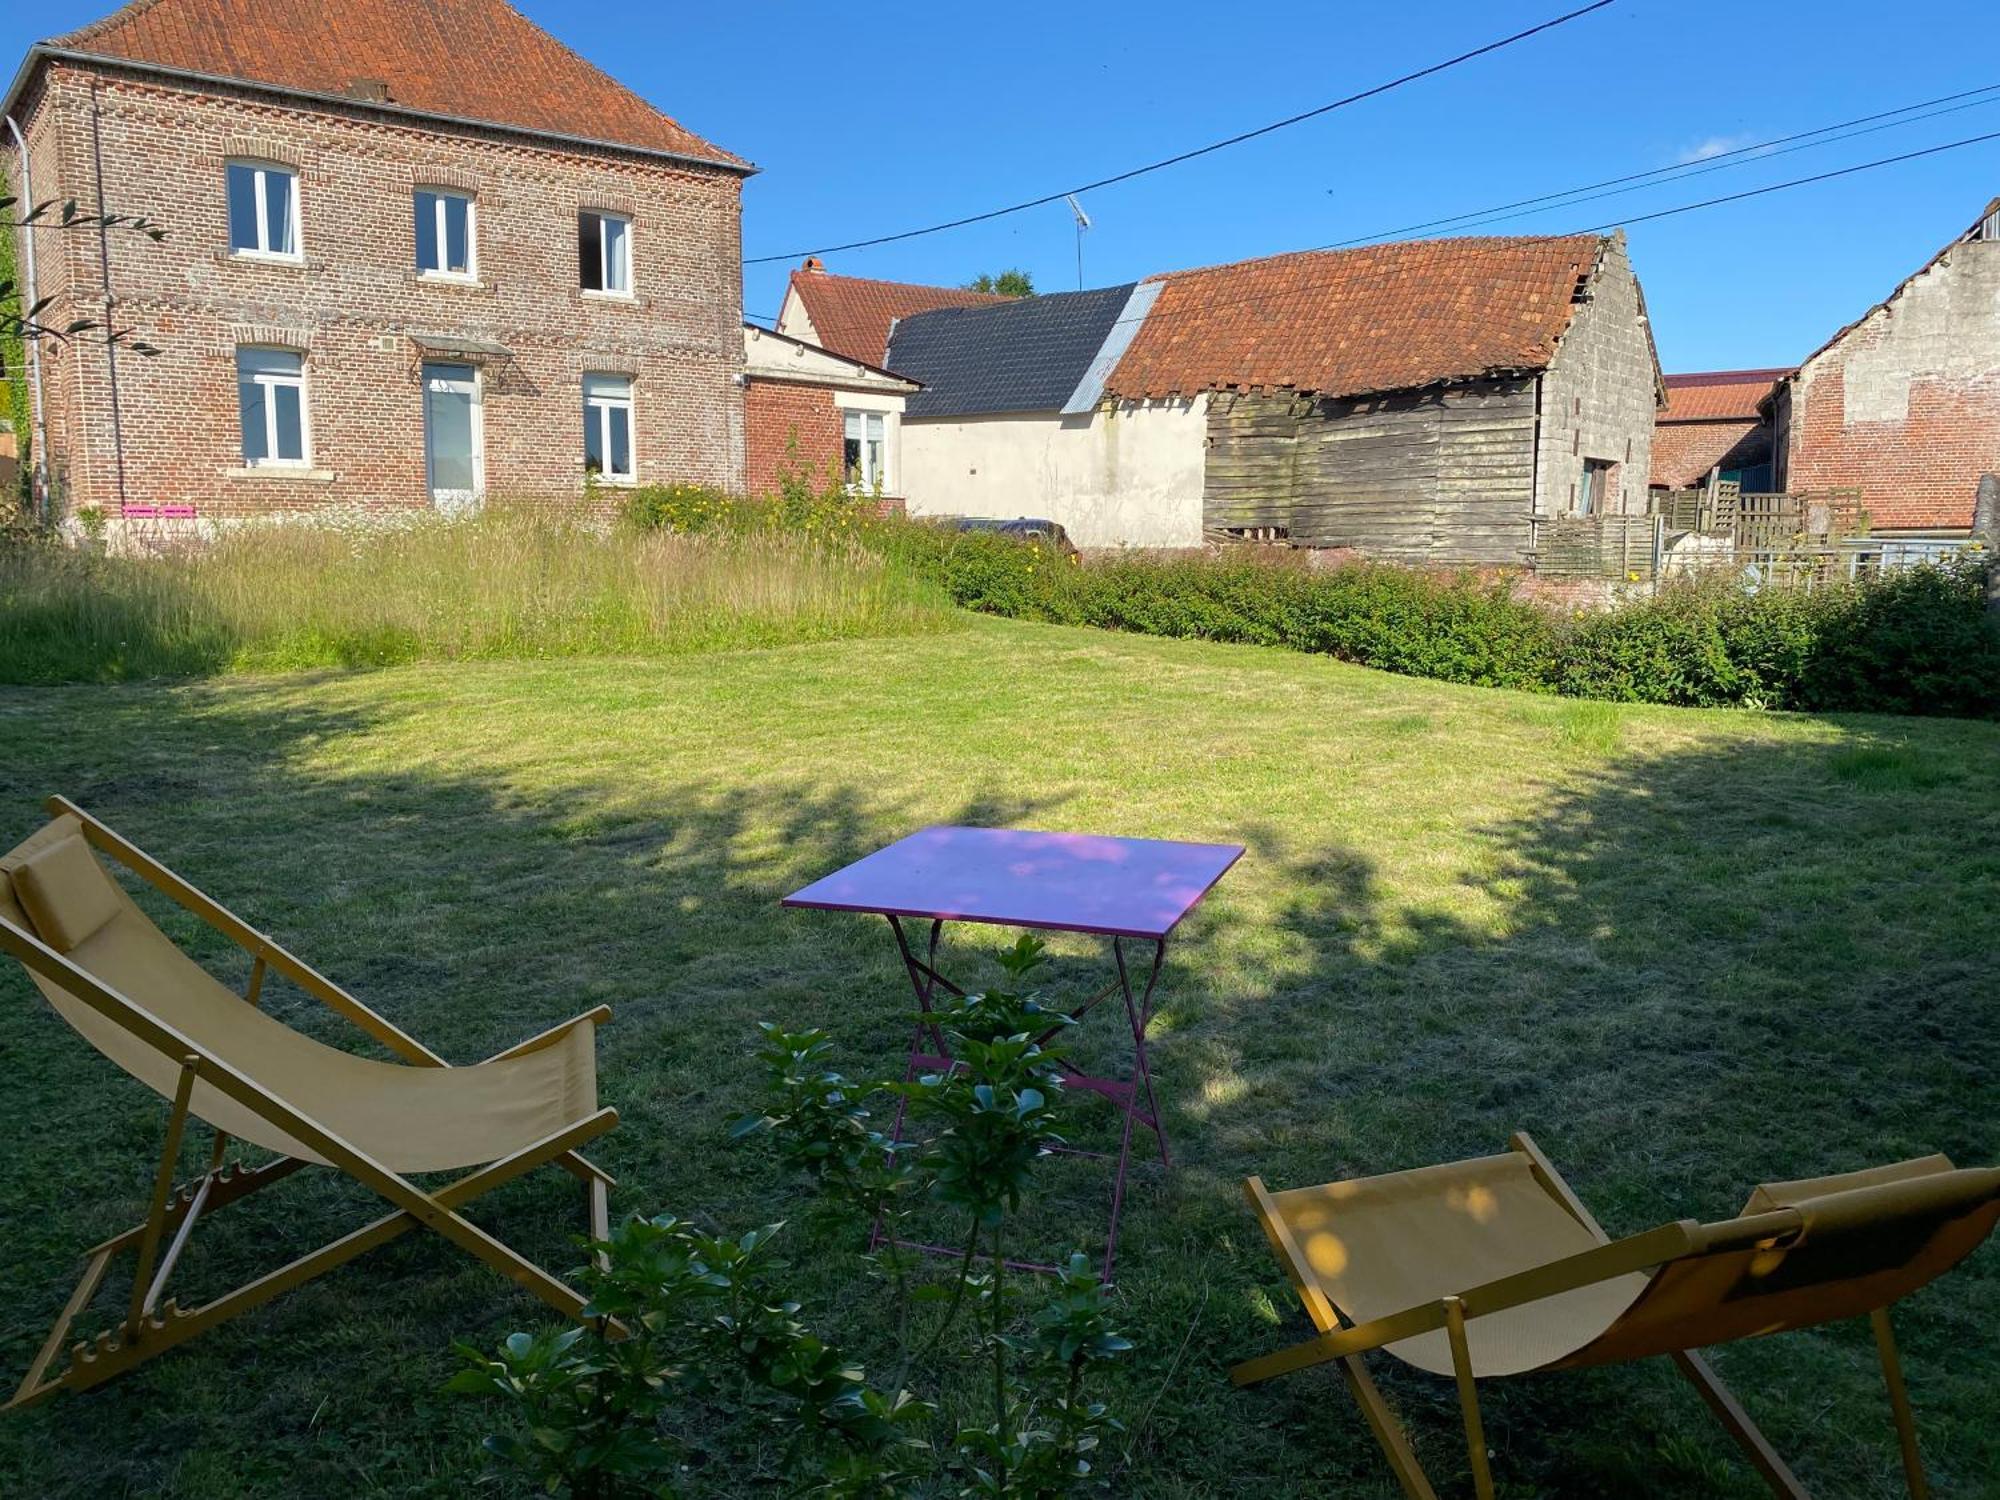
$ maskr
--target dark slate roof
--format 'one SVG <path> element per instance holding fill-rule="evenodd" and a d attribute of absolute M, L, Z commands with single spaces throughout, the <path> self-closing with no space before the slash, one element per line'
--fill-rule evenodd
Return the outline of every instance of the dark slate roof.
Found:
<path fill-rule="evenodd" d="M 1134 289 L 1128 284 L 1083 292 L 1046 294 L 988 306 L 948 308 L 912 315 L 897 322 L 891 331 L 886 364 L 890 369 L 922 383 L 924 389 L 908 396 L 906 415 L 911 418 L 1061 410 L 1081 381 Z"/>

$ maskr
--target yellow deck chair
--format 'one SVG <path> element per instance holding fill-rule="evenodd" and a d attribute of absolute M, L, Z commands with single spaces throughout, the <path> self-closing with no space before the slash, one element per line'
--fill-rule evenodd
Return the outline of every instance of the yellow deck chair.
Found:
<path fill-rule="evenodd" d="M 454 1243 L 571 1317 L 585 1304 L 579 1293 L 466 1220 L 458 1210 L 487 1191 L 545 1163 L 557 1163 L 584 1181 L 590 1226 L 600 1239 L 607 1233 L 609 1177 L 576 1151 L 617 1124 L 617 1113 L 596 1101 L 595 1028 L 610 1016 L 602 1006 L 475 1066 L 454 1067 L 79 808 L 54 797 L 48 823 L 0 861 L 0 948 L 20 961 L 60 1016 L 111 1061 L 173 1103 L 145 1222 L 89 1251 L 85 1272 L 8 1406 L 23 1406 L 63 1389 L 87 1389 L 412 1229 L 423 1227 Z M 334 1167 L 388 1201 L 394 1211 L 220 1298 L 188 1311 L 160 1295 L 199 1217 L 311 1164 Z M 245 949 L 253 961 L 243 995 L 225 988 L 163 935 L 91 851 L 108 855 Z M 390 1063 L 362 1057 L 316 1042 L 256 1008 L 268 973 L 287 977 L 404 1060 Z M 119 1327 L 75 1348 L 60 1375 L 48 1375 L 71 1325 L 94 1297 L 113 1259 L 127 1249 L 137 1256 L 127 1314 Z M 206 1121 L 216 1133 L 206 1172 L 182 1188 L 173 1182 L 188 1117 Z M 253 1168 L 224 1164 L 231 1138 L 280 1154 Z M 478 1168 L 432 1190 L 416 1187 L 405 1174 L 456 1171 Z"/>
<path fill-rule="evenodd" d="M 1941 1155 L 1834 1177 L 1760 1186 L 1738 1218 L 1705 1225 L 1685 1220 L 1612 1242 L 1530 1139 L 1517 1133 L 1505 1155 L 1276 1193 L 1254 1176 L 1245 1183 L 1248 1199 L 1320 1335 L 1304 1343 L 1236 1366 L 1230 1377 L 1239 1387 L 1335 1360 L 1408 1497 L 1436 1500 L 1430 1484 L 1360 1357 L 1377 1348 L 1456 1383 L 1479 1500 L 1494 1495 L 1476 1393 L 1475 1380 L 1668 1355 L 1693 1384 L 1778 1495 L 1795 1499 L 1809 1495 L 1695 1349 L 1870 1314 L 1913 1498 L 1929 1493 L 1886 1309 L 1970 1255 L 2000 1219 L 2000 1169 L 1957 1170 Z"/>

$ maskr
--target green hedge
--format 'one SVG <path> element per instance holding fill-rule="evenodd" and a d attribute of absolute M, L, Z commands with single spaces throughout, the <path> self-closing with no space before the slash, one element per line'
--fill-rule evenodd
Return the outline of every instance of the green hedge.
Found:
<path fill-rule="evenodd" d="M 1285 646 L 1410 675 L 1608 700 L 1667 704 L 2000 717 L 2000 634 L 1985 620 L 1980 567 L 1966 561 L 1805 591 L 1749 588 L 1728 579 L 1667 584 L 1654 597 L 1606 611 L 1567 615 L 1518 596 L 1511 584 L 1365 563 L 1316 570 L 1299 557 L 1128 555 L 1077 563 L 1006 538 L 976 535 L 927 537 L 904 551 L 939 574 L 959 606 L 1014 617 L 1172 636 Z"/>
<path fill-rule="evenodd" d="M 871 508 L 835 494 L 733 503 L 706 493 L 696 505 L 635 502 L 634 519 L 673 526 L 678 509 L 697 527 L 782 528 L 803 515 L 814 530 L 847 529 L 905 566 L 940 582 L 960 607 L 1009 617 L 1175 637 L 1282 646 L 1410 675 L 1604 700 L 1666 704 L 2000 717 L 2000 636 L 1984 614 L 1981 565 L 1971 560 L 1813 589 L 1750 588 L 1734 580 L 1669 583 L 1648 599 L 1601 612 L 1566 613 L 1519 596 L 1512 583 L 1365 562 L 1318 569 L 1299 553 L 1115 554 L 1084 560 L 1006 536 L 875 518 Z"/>

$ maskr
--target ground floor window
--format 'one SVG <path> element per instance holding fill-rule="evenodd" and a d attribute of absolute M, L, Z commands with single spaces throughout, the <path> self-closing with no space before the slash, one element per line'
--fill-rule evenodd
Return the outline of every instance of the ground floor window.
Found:
<path fill-rule="evenodd" d="M 851 411 L 844 412 L 843 470 L 849 487 L 871 491 L 888 489 L 886 426 L 886 417 L 882 412 Z"/>
<path fill-rule="evenodd" d="M 303 466 L 308 460 L 308 432 L 303 355 L 287 349 L 239 348 L 237 356 L 242 457 L 246 467 L 288 465 Z"/>
<path fill-rule="evenodd" d="M 583 382 L 584 408 L 585 472 L 612 481 L 631 481 L 635 476 L 632 433 L 633 403 L 631 378 L 623 375 L 585 374 Z"/>

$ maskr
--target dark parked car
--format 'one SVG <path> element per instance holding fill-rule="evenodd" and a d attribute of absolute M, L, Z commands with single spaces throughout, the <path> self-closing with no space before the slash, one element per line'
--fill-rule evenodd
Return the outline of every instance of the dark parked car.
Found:
<path fill-rule="evenodd" d="M 965 532 L 989 532 L 1047 545 L 1060 552 L 1073 555 L 1078 551 L 1061 524 L 1048 519 L 1023 517 L 1010 519 L 968 516 L 941 516 L 930 518 L 934 523 L 949 529 Z"/>

